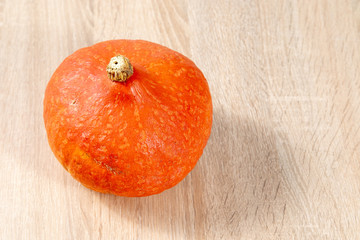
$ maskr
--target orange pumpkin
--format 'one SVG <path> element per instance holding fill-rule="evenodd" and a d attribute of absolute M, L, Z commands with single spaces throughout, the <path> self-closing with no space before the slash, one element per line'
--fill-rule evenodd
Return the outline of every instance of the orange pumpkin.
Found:
<path fill-rule="evenodd" d="M 212 123 L 212 107 L 211 98 L 207 82 L 202 73 L 192 61 L 179 53 L 157 44 L 140 40 L 113 40 L 98 43 L 92 46 L 80 49 L 65 59 L 52 76 L 47 86 L 44 101 L 44 121 L 50 146 L 56 157 L 68 172 L 85 186 L 96 191 L 124 196 L 146 196 L 159 193 L 179 183 L 194 167 L 201 155 L 209 137 Z"/>

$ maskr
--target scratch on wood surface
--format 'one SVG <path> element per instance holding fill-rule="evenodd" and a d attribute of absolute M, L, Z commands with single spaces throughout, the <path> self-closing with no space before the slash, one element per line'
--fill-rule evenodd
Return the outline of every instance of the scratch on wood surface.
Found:
<path fill-rule="evenodd" d="M 274 199 L 275 200 L 278 194 L 281 182 L 279 180 L 279 182 L 276 188 Z"/>
<path fill-rule="evenodd" d="M 282 221 L 281 225 L 284 226 L 285 213 L 286 209 L 286 204 L 285 202 L 282 214 L 282 220 L 281 223 Z"/>

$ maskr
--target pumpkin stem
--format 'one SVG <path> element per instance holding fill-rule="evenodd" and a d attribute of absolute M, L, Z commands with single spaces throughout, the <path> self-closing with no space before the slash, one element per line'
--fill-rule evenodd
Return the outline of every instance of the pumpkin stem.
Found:
<path fill-rule="evenodd" d="M 109 79 L 113 81 L 120 82 L 124 82 L 133 75 L 133 68 L 129 60 L 129 59 L 124 56 L 120 55 L 119 55 L 112 58 L 111 59 L 108 65 L 106 70 L 108 74 Z"/>

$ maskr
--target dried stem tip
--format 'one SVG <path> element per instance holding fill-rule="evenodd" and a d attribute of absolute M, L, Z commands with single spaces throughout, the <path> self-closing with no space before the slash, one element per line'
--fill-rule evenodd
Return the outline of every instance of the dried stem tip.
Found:
<path fill-rule="evenodd" d="M 112 58 L 111 59 L 108 65 L 106 71 L 107 69 L 108 76 L 112 81 L 123 82 L 124 82 L 133 75 L 133 68 L 129 60 L 129 59 L 124 56 L 120 55 L 119 55 Z"/>

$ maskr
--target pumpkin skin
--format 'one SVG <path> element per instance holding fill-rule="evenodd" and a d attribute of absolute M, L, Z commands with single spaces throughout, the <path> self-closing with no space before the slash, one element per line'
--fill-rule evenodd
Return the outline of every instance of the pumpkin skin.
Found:
<path fill-rule="evenodd" d="M 113 40 L 98 43 L 92 46 L 80 49 L 66 58 L 56 70 L 47 85 L 44 100 L 44 121 L 50 147 L 58 160 L 71 175 L 85 186 L 99 192 L 131 197 L 146 196 L 159 193 L 176 185 L 193 169 L 201 155 L 210 135 L 212 120 L 212 104 L 208 84 L 202 73 L 193 62 L 181 54 L 163 46 L 142 40 Z M 126 56 L 130 61 L 134 70 L 133 75 L 123 83 L 110 81 L 105 70 L 110 59 L 119 54 Z"/>

